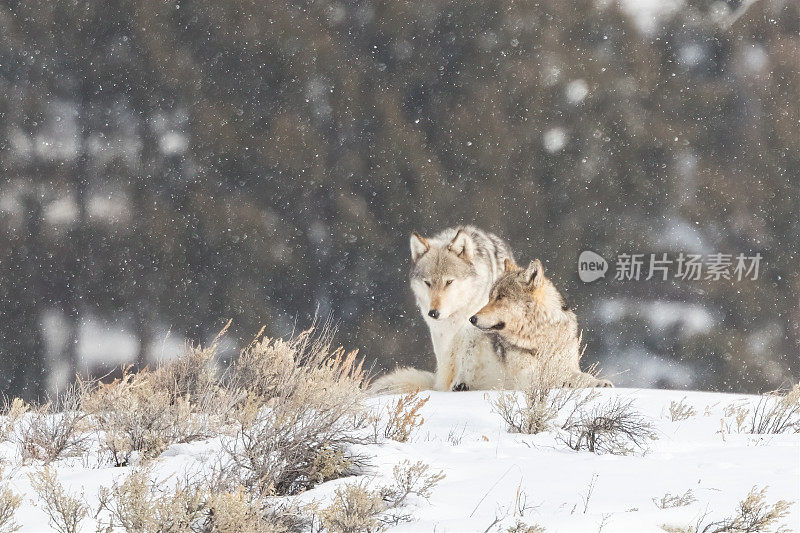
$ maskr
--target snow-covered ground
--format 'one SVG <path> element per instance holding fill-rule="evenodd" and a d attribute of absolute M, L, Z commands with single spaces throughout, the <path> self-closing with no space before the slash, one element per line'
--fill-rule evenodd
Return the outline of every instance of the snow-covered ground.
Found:
<path fill-rule="evenodd" d="M 518 520 L 556 532 L 636 532 L 661 531 L 661 524 L 680 526 L 695 524 L 704 513 L 710 521 L 729 517 L 754 486 L 767 488 L 767 502 L 794 501 L 784 522 L 791 531 L 800 531 L 800 434 L 756 435 L 720 430 L 737 426 L 728 406 L 737 405 L 754 406 L 759 397 L 700 392 L 622 389 L 600 390 L 599 403 L 615 398 L 633 401 L 633 407 L 652 421 L 657 438 L 651 441 L 649 453 L 623 456 L 571 451 L 552 431 L 536 435 L 509 434 L 500 416 L 493 412 L 489 401 L 497 392 L 425 393 L 431 397 L 421 412 L 425 421 L 406 443 L 388 441 L 358 450 L 372 457 L 362 480 L 376 486 L 390 481 L 393 466 L 405 460 L 422 461 L 446 475 L 427 501 L 417 498 L 408 509 L 416 520 L 396 526 L 392 531 L 457 532 L 503 531 Z M 96 505 L 98 488 L 126 475 L 127 468 L 97 468 L 73 459 L 58 462 L 58 477 L 67 489 L 82 494 L 91 505 Z M 213 459 L 218 440 L 172 446 L 156 460 L 155 474 L 161 478 L 177 477 Z M 24 531 L 49 531 L 47 517 L 37 504 L 26 475 L 35 465 L 13 470 L 10 486 L 26 498 L 15 518 Z M 324 483 L 298 497 L 301 502 L 328 501 L 338 486 L 358 480 L 352 477 Z M 653 502 L 668 493 L 681 495 L 690 489 L 697 501 L 681 507 L 661 509 Z M 684 400 L 697 414 L 679 422 L 670 420 L 669 405 Z M 368 400 L 382 413 L 384 403 L 394 400 L 392 396 Z M 96 530 L 91 518 L 83 524 L 86 531 Z"/>

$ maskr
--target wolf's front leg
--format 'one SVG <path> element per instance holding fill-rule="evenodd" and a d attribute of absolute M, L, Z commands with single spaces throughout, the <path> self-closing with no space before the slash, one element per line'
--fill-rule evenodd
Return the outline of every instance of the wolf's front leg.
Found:
<path fill-rule="evenodd" d="M 470 389 L 480 388 L 476 382 L 476 370 L 474 350 L 474 337 L 468 329 L 462 331 L 454 340 L 452 347 L 450 359 L 452 366 L 452 379 L 448 385 L 448 390 L 456 392 L 472 390 Z"/>
<path fill-rule="evenodd" d="M 444 357 L 437 357 L 437 364 L 434 389 L 438 391 L 450 391 L 456 379 L 457 371 L 457 360 L 451 352 Z"/>

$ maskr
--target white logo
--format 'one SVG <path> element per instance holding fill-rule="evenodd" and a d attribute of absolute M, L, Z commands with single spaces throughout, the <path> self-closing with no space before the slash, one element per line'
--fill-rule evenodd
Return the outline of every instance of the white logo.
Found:
<path fill-rule="evenodd" d="M 580 253 L 578 261 L 578 273 L 581 280 L 586 283 L 592 282 L 604 276 L 608 269 L 608 263 L 602 256 L 592 251 L 587 250 Z"/>

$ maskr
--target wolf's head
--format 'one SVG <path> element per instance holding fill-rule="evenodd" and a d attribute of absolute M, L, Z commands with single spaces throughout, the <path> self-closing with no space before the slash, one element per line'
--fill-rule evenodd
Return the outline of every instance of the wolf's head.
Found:
<path fill-rule="evenodd" d="M 472 324 L 485 331 L 494 331 L 514 342 L 517 337 L 525 335 L 536 320 L 548 319 L 566 311 L 561 296 L 550 281 L 545 277 L 542 264 L 538 259 L 530 262 L 529 266 L 523 270 L 512 261 L 505 259 L 505 272 L 496 282 L 491 289 L 488 303 L 469 319 Z"/>
<path fill-rule="evenodd" d="M 459 230 L 449 242 L 441 242 L 424 238 L 415 232 L 410 238 L 411 256 L 413 264 L 411 275 L 411 286 L 422 313 L 434 321 L 463 315 L 464 320 L 474 310 L 476 298 L 485 298 L 488 283 L 474 262 L 476 252 L 475 243 L 470 235 L 464 230 Z"/>

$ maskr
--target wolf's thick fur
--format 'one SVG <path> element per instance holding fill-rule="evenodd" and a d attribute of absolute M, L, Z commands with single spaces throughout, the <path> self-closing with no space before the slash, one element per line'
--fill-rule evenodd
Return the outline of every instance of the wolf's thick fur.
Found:
<path fill-rule="evenodd" d="M 544 371 L 546 366 L 548 373 L 556 372 L 562 377 L 561 385 L 582 387 L 602 387 L 613 386 L 608 380 L 602 380 L 580 370 L 579 363 L 582 353 L 581 342 L 576 315 L 565 305 L 561 295 L 549 279 L 545 277 L 540 260 L 532 261 L 527 269 L 520 269 L 509 259 L 505 264 L 505 273 L 492 287 L 488 303 L 470 319 L 476 328 L 495 338 L 496 353 L 503 362 L 505 388 L 522 388 L 536 378 L 535 373 Z"/>
<path fill-rule="evenodd" d="M 454 390 L 496 388 L 502 379 L 502 364 L 494 355 L 493 341 L 468 323 L 468 318 L 486 304 L 493 284 L 503 274 L 505 259 L 514 260 L 510 247 L 497 236 L 471 226 L 449 228 L 428 239 L 414 233 L 410 241 L 412 264 L 410 280 L 417 304 L 430 330 L 436 361 L 436 374 L 410 369 L 400 369 L 373 382 L 372 390 L 378 392 L 406 392 L 425 389 Z"/>

